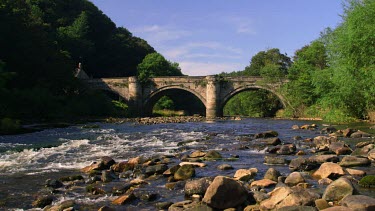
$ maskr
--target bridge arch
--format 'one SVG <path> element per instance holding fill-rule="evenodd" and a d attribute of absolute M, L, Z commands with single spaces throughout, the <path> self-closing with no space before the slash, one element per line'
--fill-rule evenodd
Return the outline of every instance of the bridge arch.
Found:
<path fill-rule="evenodd" d="M 206 99 L 200 94 L 194 90 L 182 86 L 176 85 L 169 85 L 171 86 L 166 86 L 161 88 L 154 91 L 144 98 L 145 99 L 143 105 L 144 110 L 144 114 L 147 116 L 151 115 L 153 107 L 158 100 L 163 96 L 174 91 L 180 91 L 191 94 L 192 95 L 197 98 L 202 105 L 206 108 Z"/>
<path fill-rule="evenodd" d="M 283 108 L 286 108 L 285 100 L 283 96 L 271 89 L 266 87 L 255 85 L 251 86 L 244 86 L 238 87 L 234 89 L 224 96 L 220 104 L 219 103 L 218 111 L 219 115 L 223 115 L 224 106 L 226 105 L 231 98 L 240 93 L 245 91 L 254 90 L 265 90 L 271 93 L 276 96 L 282 105 Z"/>

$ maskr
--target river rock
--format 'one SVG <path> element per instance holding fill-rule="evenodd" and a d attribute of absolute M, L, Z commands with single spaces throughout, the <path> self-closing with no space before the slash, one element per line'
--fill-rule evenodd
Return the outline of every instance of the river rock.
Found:
<path fill-rule="evenodd" d="M 269 168 L 265 174 L 264 177 L 264 179 L 268 179 L 276 182 L 278 181 L 278 177 L 281 176 L 280 172 L 273 168 Z"/>
<path fill-rule="evenodd" d="M 204 167 L 207 165 L 205 163 L 199 162 L 182 162 L 178 164 L 181 166 L 188 165 L 192 165 L 196 167 Z"/>
<path fill-rule="evenodd" d="M 168 169 L 164 172 L 163 173 L 164 176 L 170 176 L 175 174 L 176 171 L 177 173 L 177 171 L 180 167 L 180 165 L 176 165 Z"/>
<path fill-rule="evenodd" d="M 256 202 L 259 203 L 269 198 L 269 195 L 267 193 L 260 191 L 255 190 L 253 191 L 252 192 L 253 196 Z"/>
<path fill-rule="evenodd" d="M 42 195 L 44 196 L 39 196 L 37 199 L 32 202 L 32 206 L 35 207 L 39 208 L 43 208 L 48 205 L 52 204 L 52 203 L 54 199 L 54 197 L 50 195 Z"/>
<path fill-rule="evenodd" d="M 133 170 L 134 168 L 134 164 L 131 164 L 126 161 L 122 161 L 124 162 L 117 163 L 111 166 L 111 168 L 113 171 L 121 173 L 121 172 L 125 172 L 129 170 Z"/>
<path fill-rule="evenodd" d="M 279 211 L 316 211 L 318 210 L 314 207 L 308 206 L 300 206 L 297 205 L 293 206 L 288 206 L 282 207 L 276 210 Z"/>
<path fill-rule="evenodd" d="M 319 168 L 319 169 L 312 174 L 312 176 L 319 179 L 326 178 L 330 178 L 332 179 L 337 178 L 343 175 L 345 175 L 345 173 L 342 167 L 339 165 L 335 163 L 329 162 L 325 163 L 323 163 Z"/>
<path fill-rule="evenodd" d="M 356 169 L 346 168 L 345 171 L 349 174 L 353 176 L 365 176 L 366 174 L 366 172 L 361 170 Z"/>
<path fill-rule="evenodd" d="M 325 211 L 353 211 L 352 209 L 342 206 L 333 206 L 335 207 L 330 207 L 326 209 L 323 210 Z"/>
<path fill-rule="evenodd" d="M 266 131 L 264 132 L 255 134 L 254 137 L 255 139 L 262 138 L 267 138 L 276 137 L 278 136 L 278 132 L 274 131 Z"/>
<path fill-rule="evenodd" d="M 155 206 L 158 210 L 167 209 L 174 203 L 171 202 L 159 202 L 155 204 Z"/>
<path fill-rule="evenodd" d="M 294 154 L 296 151 L 296 146 L 293 144 L 284 144 L 286 145 L 282 145 L 278 151 L 276 153 L 280 155 L 287 155 Z"/>
<path fill-rule="evenodd" d="M 212 151 L 208 151 L 204 157 L 204 158 L 209 159 L 221 159 L 222 157 L 220 153 L 214 150 L 210 150 Z"/>
<path fill-rule="evenodd" d="M 64 186 L 62 182 L 58 180 L 52 179 L 47 179 L 45 182 L 45 187 L 50 187 L 56 189 Z"/>
<path fill-rule="evenodd" d="M 187 181 L 184 188 L 184 192 L 186 196 L 192 196 L 193 194 L 197 194 L 203 196 L 205 193 L 207 189 L 213 181 L 215 179 L 212 177 L 207 177 L 203 178 L 194 180 Z"/>
<path fill-rule="evenodd" d="M 297 157 L 299 158 L 292 159 L 290 163 L 289 164 L 289 169 L 292 171 L 309 171 L 314 169 L 318 167 L 318 164 L 317 164 L 306 158 L 301 157 Z"/>
<path fill-rule="evenodd" d="M 265 156 L 265 163 L 268 165 L 284 165 L 289 163 L 290 162 L 283 157 L 271 156 Z"/>
<path fill-rule="evenodd" d="M 325 146 L 329 146 L 331 143 L 336 142 L 337 142 L 337 137 L 332 137 L 322 136 L 318 136 L 313 139 L 313 144 L 314 142 L 315 146 L 317 149 Z"/>
<path fill-rule="evenodd" d="M 351 154 L 353 156 L 358 156 L 367 157 L 369 152 L 373 149 L 374 149 L 375 145 L 373 144 L 368 144 L 368 145 L 361 147 L 363 148 L 358 148 L 354 150 Z"/>
<path fill-rule="evenodd" d="M 297 130 L 301 128 L 297 125 L 293 125 L 292 128 L 293 130 Z"/>
<path fill-rule="evenodd" d="M 108 169 L 113 165 L 116 163 L 111 157 L 107 156 L 103 156 L 102 158 L 101 156 L 101 161 L 103 165 L 104 170 L 105 169 Z"/>
<path fill-rule="evenodd" d="M 352 151 L 344 142 L 338 141 L 339 142 L 334 142 L 329 145 L 329 150 L 333 152 L 337 155 L 346 155 L 352 153 Z"/>
<path fill-rule="evenodd" d="M 217 169 L 222 170 L 229 170 L 233 169 L 233 166 L 232 166 L 228 164 L 222 164 L 218 166 L 217 165 Z"/>
<path fill-rule="evenodd" d="M 327 201 L 323 199 L 317 199 L 316 201 L 315 199 L 315 204 L 317 209 L 320 210 L 322 210 L 330 207 Z"/>
<path fill-rule="evenodd" d="M 289 206 L 303 206 L 312 205 L 315 201 L 316 199 L 320 198 L 320 195 L 308 189 L 306 189 L 299 187 L 276 187 L 273 191 L 269 193 L 270 197 L 270 198 L 265 200 L 260 203 L 260 206 L 261 210 L 276 210 L 282 207 Z"/>
<path fill-rule="evenodd" d="M 371 197 L 363 195 L 349 195 L 342 199 L 341 204 L 341 205 L 349 208 L 353 210 L 360 211 L 374 211 L 375 209 L 375 199 Z"/>
<path fill-rule="evenodd" d="M 355 132 L 356 132 L 356 130 L 349 128 L 345 128 L 347 129 L 341 130 L 341 134 L 342 133 L 344 137 L 350 137 L 351 134 Z"/>
<path fill-rule="evenodd" d="M 375 160 L 375 149 L 373 149 L 369 151 L 367 155 L 368 159 L 369 159 L 373 161 Z"/>
<path fill-rule="evenodd" d="M 190 178 L 194 176 L 195 176 L 195 169 L 193 165 L 183 165 L 175 172 L 174 177 L 175 180 L 185 180 Z"/>
<path fill-rule="evenodd" d="M 314 162 L 318 163 L 322 164 L 320 163 L 331 162 L 336 163 L 340 161 L 339 157 L 336 155 L 331 155 L 327 154 L 329 155 L 315 155 L 308 158 L 310 162 Z"/>
<path fill-rule="evenodd" d="M 116 179 L 118 179 L 118 178 L 115 173 L 111 170 L 104 170 L 103 172 L 102 170 L 101 180 L 102 182 L 107 183 L 112 181 Z"/>
<path fill-rule="evenodd" d="M 207 154 L 206 153 L 200 150 L 199 150 L 192 152 L 189 156 L 190 158 L 194 158 L 203 157 Z"/>
<path fill-rule="evenodd" d="M 82 172 L 87 173 L 97 170 L 101 170 L 105 169 L 103 163 L 101 162 L 93 162 L 92 164 L 81 169 Z"/>
<path fill-rule="evenodd" d="M 323 134 L 329 134 L 333 133 L 337 131 L 338 130 L 334 127 L 328 126 L 330 127 L 325 127 L 321 129 L 320 133 Z"/>
<path fill-rule="evenodd" d="M 239 205 L 243 204 L 250 195 L 248 194 L 246 190 L 241 184 L 234 180 L 223 176 L 217 176 L 208 188 L 204 196 L 203 201 L 213 208 L 224 209 L 233 207 L 237 207 Z"/>
<path fill-rule="evenodd" d="M 250 168 L 252 169 L 240 169 L 235 172 L 234 176 L 233 176 L 235 180 L 248 181 L 256 176 L 256 173 L 259 171 L 255 168 Z"/>
<path fill-rule="evenodd" d="M 275 146 L 281 144 L 281 140 L 277 137 L 272 137 L 274 138 L 268 138 L 261 141 L 262 142 L 266 144 L 267 145 L 271 145 Z"/>
<path fill-rule="evenodd" d="M 159 165 L 148 166 L 145 171 L 145 172 L 147 175 L 160 174 L 164 173 L 167 169 L 168 171 L 168 166 L 164 164 L 157 164 Z"/>
<path fill-rule="evenodd" d="M 299 183 L 304 183 L 305 181 L 305 180 L 300 172 L 292 172 L 285 180 L 285 184 L 289 185 L 290 186 L 294 186 L 298 184 Z"/>
<path fill-rule="evenodd" d="M 370 144 L 375 144 L 375 140 L 370 140 L 372 141 L 366 141 L 360 142 L 355 145 L 357 149 L 358 148 L 361 148 L 366 146 Z"/>
<path fill-rule="evenodd" d="M 328 185 L 332 183 L 333 181 L 333 180 L 328 178 L 324 178 L 319 180 L 318 179 L 318 184 L 321 185 Z"/>
<path fill-rule="evenodd" d="M 329 184 L 325 190 L 323 195 L 322 198 L 327 201 L 339 201 L 345 197 L 353 194 L 355 190 L 351 182 L 347 179 L 343 177 L 342 177 Z"/>
<path fill-rule="evenodd" d="M 98 211 L 116 211 L 116 209 L 106 206 L 103 206 L 99 208 Z"/>
<path fill-rule="evenodd" d="M 352 156 L 345 156 L 338 165 L 345 167 L 362 166 L 366 166 L 371 164 L 371 161 L 367 158 Z"/>
<path fill-rule="evenodd" d="M 262 180 L 257 180 L 252 182 L 250 186 L 251 187 L 257 186 L 260 187 L 265 188 L 263 187 L 268 187 L 274 185 L 275 185 L 278 183 L 274 181 L 269 179 L 260 179 Z"/>
<path fill-rule="evenodd" d="M 351 138 L 367 138 L 371 137 L 371 134 L 358 130 L 358 131 L 351 134 L 350 137 Z"/>
<path fill-rule="evenodd" d="M 130 194 L 126 194 L 119 197 L 112 201 L 112 204 L 119 205 L 123 205 L 128 203 L 134 200 L 135 199 L 136 199 L 135 195 L 132 193 L 128 193 Z"/>

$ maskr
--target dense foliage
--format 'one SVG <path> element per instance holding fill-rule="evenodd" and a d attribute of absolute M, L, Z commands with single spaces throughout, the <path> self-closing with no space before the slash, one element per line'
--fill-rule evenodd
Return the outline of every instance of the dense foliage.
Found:
<path fill-rule="evenodd" d="M 294 115 L 318 116 L 331 121 L 349 121 L 353 119 L 360 119 L 367 118 L 368 114 L 374 111 L 375 103 L 375 88 L 374 84 L 375 78 L 375 0 L 352 0 L 346 2 L 342 23 L 334 30 L 328 29 L 323 33 L 321 38 L 307 46 L 296 52 L 296 57 L 290 72 L 291 83 L 289 83 L 286 91 L 293 106 L 294 111 L 299 111 Z"/>
<path fill-rule="evenodd" d="M 153 48 L 145 41 L 134 36 L 125 28 L 117 28 L 114 23 L 89 1 L 85 0 L 0 0 L 0 99 L 0 121 L 0 128 L 12 128 L 12 121 L 16 127 L 20 122 L 11 119 L 31 120 L 78 119 L 82 117 L 95 117 L 111 115 L 127 115 L 127 106 L 117 101 L 112 102 L 106 95 L 98 92 L 90 91 L 73 76 L 74 70 L 78 63 L 83 63 L 84 70 L 92 77 L 133 76 L 137 74 L 137 67 L 148 54 L 155 52 Z"/>
<path fill-rule="evenodd" d="M 148 54 L 138 66 L 137 68 L 138 72 L 138 77 L 140 81 L 144 83 L 147 82 L 148 78 L 152 77 L 161 76 L 182 76 L 182 73 L 178 63 L 173 63 L 169 61 L 168 61 L 160 54 L 155 52 L 155 53 Z"/>

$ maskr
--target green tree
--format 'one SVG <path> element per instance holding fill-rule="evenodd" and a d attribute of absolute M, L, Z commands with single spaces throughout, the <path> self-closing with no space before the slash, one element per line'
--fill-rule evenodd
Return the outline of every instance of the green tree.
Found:
<path fill-rule="evenodd" d="M 286 75 L 288 71 L 288 69 L 292 63 L 291 59 L 285 54 L 280 53 L 280 50 L 276 48 L 273 48 L 266 51 L 261 51 L 259 52 L 251 58 L 250 65 L 246 67 L 245 66 L 244 75 L 256 76 L 260 76 L 261 74 L 261 69 L 268 65 L 275 67 L 274 65 L 277 65 L 279 70 L 282 74 Z"/>
<path fill-rule="evenodd" d="M 174 103 L 171 98 L 168 97 L 168 96 L 164 96 L 162 97 L 158 100 L 154 106 L 154 109 L 157 110 L 161 110 L 165 109 L 172 110 L 174 109 Z"/>
<path fill-rule="evenodd" d="M 288 77 L 290 81 L 285 87 L 287 89 L 286 93 L 289 103 L 292 108 L 292 116 L 305 116 L 305 110 L 310 106 L 314 104 L 320 95 L 316 88 L 322 81 L 321 77 L 324 69 L 328 67 L 327 61 L 327 57 L 326 48 L 323 42 L 317 40 L 308 45 L 303 47 L 295 52 L 294 61 L 292 65 L 289 70 Z M 328 83 L 322 83 L 325 87 L 326 90 Z"/>
<path fill-rule="evenodd" d="M 373 83 L 375 80 L 375 43 L 375 0 L 352 0 L 346 2 L 343 16 L 343 22 L 332 33 L 330 41 L 327 45 L 329 62 L 331 71 L 330 81 L 332 84 L 332 89 L 328 90 L 321 100 L 321 104 L 326 105 L 325 110 L 339 110 L 347 116 L 358 118 L 362 118 L 366 116 L 368 111 L 375 110 L 375 100 L 374 93 L 375 89 Z"/>
<path fill-rule="evenodd" d="M 142 63 L 139 64 L 137 68 L 138 72 L 138 76 L 139 78 L 142 82 L 146 82 L 150 77 L 163 76 L 180 76 L 182 75 L 181 70 L 179 67 L 178 63 L 170 63 L 172 62 L 166 60 L 161 54 L 157 53 L 152 53 L 148 55 L 143 59 Z"/>

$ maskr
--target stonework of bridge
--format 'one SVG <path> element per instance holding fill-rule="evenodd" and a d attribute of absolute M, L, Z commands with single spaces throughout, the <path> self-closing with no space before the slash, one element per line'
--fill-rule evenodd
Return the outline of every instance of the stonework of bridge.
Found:
<path fill-rule="evenodd" d="M 223 108 L 230 98 L 243 91 L 263 89 L 273 93 L 277 96 L 285 108 L 286 106 L 285 101 L 282 95 L 277 92 L 277 88 L 286 81 L 280 81 L 276 83 L 268 83 L 261 77 L 220 77 L 216 75 L 214 76 L 189 76 L 167 77 L 160 77 L 150 78 L 148 83 L 142 85 L 136 77 L 116 78 L 84 79 L 91 88 L 104 90 L 116 93 L 123 98 L 137 115 L 142 116 L 148 116 L 152 114 L 152 109 L 154 105 L 167 91 L 174 90 L 184 90 L 196 96 L 204 105 L 206 109 L 206 118 L 213 118 L 223 116 Z"/>

